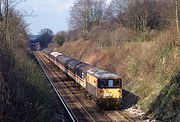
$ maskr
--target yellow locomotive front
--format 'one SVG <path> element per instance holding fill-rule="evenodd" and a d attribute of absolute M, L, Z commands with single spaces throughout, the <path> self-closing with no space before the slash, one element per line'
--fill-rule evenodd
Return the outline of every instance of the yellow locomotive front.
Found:
<path fill-rule="evenodd" d="M 122 98 L 122 80 L 120 79 L 98 79 L 98 98 L 99 98 L 98 100 L 99 104 L 109 106 L 119 106 Z"/>
<path fill-rule="evenodd" d="M 93 68 L 87 71 L 87 88 L 86 86 L 87 91 L 91 93 L 96 99 L 96 103 L 99 105 L 106 107 L 107 106 L 119 106 L 122 98 L 122 82 L 121 78 L 117 75 L 113 73 L 107 72 L 109 71 L 102 70 L 95 68 Z"/>

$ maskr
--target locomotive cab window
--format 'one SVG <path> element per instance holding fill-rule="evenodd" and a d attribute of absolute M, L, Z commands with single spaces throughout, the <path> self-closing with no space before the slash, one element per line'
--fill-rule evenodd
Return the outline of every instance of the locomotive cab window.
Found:
<path fill-rule="evenodd" d="M 109 87 L 113 87 L 113 82 L 115 81 L 111 80 L 108 80 L 108 85 Z"/>
<path fill-rule="evenodd" d="M 121 80 L 99 80 L 98 85 L 99 88 L 117 88 L 122 87 L 122 83 Z"/>
<path fill-rule="evenodd" d="M 108 81 L 106 80 L 99 80 L 99 85 L 98 83 L 99 87 L 99 88 L 103 88 L 108 87 Z"/>
<path fill-rule="evenodd" d="M 118 87 L 122 88 L 122 81 L 120 80 L 115 80 L 114 83 L 114 87 Z"/>

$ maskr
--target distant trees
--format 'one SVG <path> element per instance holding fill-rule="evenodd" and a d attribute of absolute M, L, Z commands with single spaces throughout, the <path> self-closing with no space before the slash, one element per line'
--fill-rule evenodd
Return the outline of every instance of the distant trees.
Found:
<path fill-rule="evenodd" d="M 96 26 L 105 21 L 105 14 L 106 8 L 106 4 L 104 0 L 94 0 L 93 3 L 93 5 L 91 11 L 91 17 L 92 19 L 91 20 L 92 26 Z"/>
<path fill-rule="evenodd" d="M 158 2 L 157 4 L 156 0 L 131 0 L 133 1 L 129 2 L 128 7 L 126 14 L 127 14 L 128 18 L 127 18 L 129 26 L 136 30 L 141 31 L 145 31 L 149 29 L 158 29 L 160 26 L 161 21 L 161 17 L 159 11 L 160 13 L 158 6 Z"/>
<path fill-rule="evenodd" d="M 112 0 L 110 3 L 110 4 L 107 10 L 109 13 L 110 18 L 111 16 L 111 20 L 116 21 L 114 22 L 121 23 L 122 21 L 122 17 L 124 13 L 128 6 L 128 1 L 126 0 Z"/>
<path fill-rule="evenodd" d="M 16 46 L 18 46 L 18 48 L 22 48 L 27 49 L 27 41 L 26 43 L 27 37 L 27 30 L 28 24 L 26 24 L 24 20 L 24 16 L 20 13 L 12 9 L 10 9 L 9 12 L 9 16 L 10 16 L 8 20 L 8 31 L 7 40 L 9 40 L 9 44 Z"/>
<path fill-rule="evenodd" d="M 66 32 L 64 31 L 60 31 L 62 32 L 57 32 L 59 33 L 55 34 L 52 40 L 58 44 L 60 46 L 64 45 L 63 44 L 66 40 Z"/>
<path fill-rule="evenodd" d="M 77 0 L 74 5 L 71 9 L 71 11 L 69 23 L 70 27 L 74 29 L 81 29 L 89 31 L 91 27 L 95 25 L 99 25 L 100 22 L 103 21 L 104 17 L 104 14 L 106 5 L 104 0 Z"/>
<path fill-rule="evenodd" d="M 45 29 L 41 29 L 39 34 L 39 38 L 38 36 L 37 40 L 40 44 L 41 49 L 46 48 L 51 41 L 52 41 L 53 35 L 53 31 L 47 28 Z"/>
<path fill-rule="evenodd" d="M 21 44 L 21 48 L 22 46 L 26 47 L 24 40 L 26 40 L 27 34 L 26 36 L 26 31 L 28 24 L 25 23 L 24 19 L 24 15 L 23 15 L 19 12 L 14 9 L 14 6 L 21 2 L 23 0 L 0 0 L 0 6 L 1 4 L 0 11 L 0 30 L 1 38 L 4 38 L 1 41 L 3 40 L 6 45 L 6 46 L 11 45 L 16 45 L 13 43 L 19 43 L 19 47 Z"/>
<path fill-rule="evenodd" d="M 92 7 L 92 3 L 91 0 L 78 0 L 78 1 L 74 3 L 74 5 L 71 10 L 70 21 L 69 21 L 71 28 L 76 29 L 82 29 L 89 30 L 91 25 L 90 18 L 90 8 Z"/>
<path fill-rule="evenodd" d="M 138 31 L 142 32 L 153 29 L 157 29 L 158 30 L 163 29 L 174 23 L 176 23 L 177 31 L 179 32 L 179 0 L 112 0 L 108 6 L 106 3 L 106 1 L 102 0 L 76 0 L 73 7 L 71 8 L 69 24 L 71 29 L 80 30 L 85 30 L 88 32 L 90 31 L 92 27 L 101 25 L 103 23 L 109 24 L 111 23 L 115 23 L 126 26 Z"/>

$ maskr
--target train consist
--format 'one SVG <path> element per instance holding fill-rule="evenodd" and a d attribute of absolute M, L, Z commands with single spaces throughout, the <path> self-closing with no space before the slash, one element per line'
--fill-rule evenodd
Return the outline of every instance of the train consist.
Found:
<path fill-rule="evenodd" d="M 60 68 L 65 73 L 73 79 L 74 79 L 75 83 L 79 84 L 81 87 L 85 89 L 85 91 L 89 94 L 87 95 L 92 97 L 95 102 L 99 105 L 106 106 L 119 106 L 122 98 L 122 82 L 121 78 L 117 75 L 104 70 L 99 69 L 88 64 L 72 58 L 66 56 L 61 53 L 47 50 L 43 50 L 42 52 L 44 56 Z"/>

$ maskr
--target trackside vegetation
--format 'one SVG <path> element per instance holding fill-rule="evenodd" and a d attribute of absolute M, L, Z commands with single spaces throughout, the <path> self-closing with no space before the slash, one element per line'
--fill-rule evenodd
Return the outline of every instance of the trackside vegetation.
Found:
<path fill-rule="evenodd" d="M 50 84 L 40 67 L 36 63 L 32 58 L 27 48 L 27 25 L 24 20 L 24 16 L 13 8 L 11 5 L 15 2 L 15 3 L 18 1 L 7 1 L 5 0 L 3 4 L 3 11 L 2 15 L 3 19 L 0 20 L 0 80 L 0 122 L 24 122 L 22 121 L 31 122 L 55 122 L 60 120 L 65 121 L 69 121 L 68 117 L 66 112 Z M 12 3 L 10 4 L 6 2 Z"/>
<path fill-rule="evenodd" d="M 148 116 L 164 122 L 177 121 L 180 119 L 180 100 L 179 96 L 180 90 L 180 81 L 179 77 L 180 65 L 180 49 L 179 16 L 180 0 L 129 0 L 131 1 L 123 0 L 113 0 L 107 5 L 106 1 L 98 0 L 76 0 L 70 12 L 70 22 L 69 20 L 70 31 L 67 31 L 65 35 L 65 42 L 56 49 L 64 54 L 75 58 L 90 64 L 99 68 L 114 72 L 123 77 L 123 86 L 124 90 L 133 94 L 130 95 L 124 96 L 125 103 L 131 102 L 139 108 L 145 111 Z M 134 98 L 140 98 L 136 102 Z M 136 97 L 131 96 L 134 94 Z"/>
<path fill-rule="evenodd" d="M 48 116 L 50 117 L 48 110 L 51 106 L 48 104 L 53 97 L 51 92 L 46 92 L 50 90 L 51 89 L 46 86 L 46 81 L 47 81 L 39 71 L 40 71 L 34 63 L 28 59 L 22 51 L 16 50 L 14 54 L 12 50 L 13 49 L 4 48 L 3 50 L 1 46 L 1 57 L 1 69 L 2 75 L 4 78 L 4 82 L 6 82 L 6 88 L 5 92 L 6 92 L 7 101 L 3 103 L 4 112 L 4 120 L 7 121 L 19 121 L 28 120 L 26 121 L 35 120 L 45 120 L 42 118 L 47 118 Z M 50 99 L 47 100 L 46 96 L 49 96 Z"/>
<path fill-rule="evenodd" d="M 134 36 L 130 42 L 122 42 L 118 46 L 117 43 L 113 44 L 107 48 L 108 47 L 101 47 L 102 43 L 94 41 L 80 39 L 76 41 L 71 41 L 65 42 L 63 46 L 57 49 L 55 49 L 65 54 L 88 63 L 100 68 L 116 73 L 123 77 L 123 88 L 128 91 L 134 94 L 140 98 L 136 105 L 145 111 L 151 110 L 151 117 L 155 117 L 159 120 L 165 121 L 178 120 L 179 114 L 179 109 L 175 112 L 173 109 L 173 106 L 179 108 L 179 105 L 180 104 L 173 104 L 173 101 L 179 102 L 179 98 L 178 95 L 169 95 L 169 91 L 173 94 L 179 94 L 179 87 L 180 79 L 178 78 L 180 69 L 180 47 L 177 45 L 173 45 L 173 40 L 177 40 L 176 36 L 174 36 L 174 32 L 167 31 L 160 33 L 157 37 L 152 37 L 151 36 L 152 40 L 143 42 L 137 42 L 133 40 Z M 133 97 L 131 98 L 124 98 L 129 100 L 125 102 L 133 101 Z M 166 89 L 167 93 L 162 93 L 165 91 L 162 89 Z M 173 112 L 168 110 L 172 108 Z M 169 112 L 168 116 L 165 113 Z M 118 33 L 123 33 L 122 31 Z M 162 97 L 157 97 L 160 95 Z M 163 113 L 160 111 L 163 110 Z M 167 101 L 167 103 L 163 102 Z M 157 108 L 158 109 L 152 109 Z"/>
<path fill-rule="evenodd" d="M 27 53 L 22 50 L 18 50 L 11 47 L 12 48 L 9 47 L 5 48 L 1 46 L 0 49 L 0 57 L 1 57 L 0 61 L 1 67 L 0 66 L 1 75 L 4 79 L 5 88 L 3 92 L 4 92 L 4 96 L 5 98 L 3 102 L 2 100 L 1 106 L 3 110 L 3 120 L 7 122 L 16 121 L 51 121 L 57 121 L 58 119 L 65 120 L 66 120 L 65 113 L 63 119 L 62 116 L 61 116 L 63 112 L 66 113 L 60 102 L 57 97 L 47 79 L 40 68 L 27 54 Z"/>

